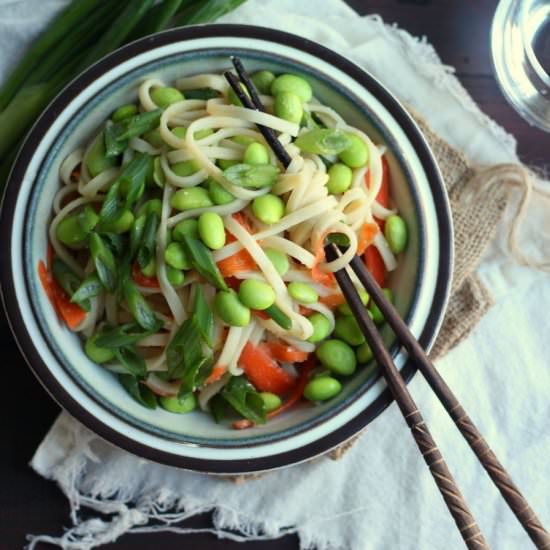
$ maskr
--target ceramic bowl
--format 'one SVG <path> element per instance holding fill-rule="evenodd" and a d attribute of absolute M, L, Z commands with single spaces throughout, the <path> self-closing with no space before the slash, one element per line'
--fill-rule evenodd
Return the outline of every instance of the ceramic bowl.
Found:
<path fill-rule="evenodd" d="M 430 348 L 441 322 L 449 292 L 452 260 L 452 232 L 448 202 L 438 167 L 418 127 L 397 100 L 374 78 L 352 62 L 318 44 L 293 35 L 263 28 L 237 25 L 212 25 L 175 29 L 134 42 L 103 59 L 75 79 L 48 107 L 27 137 L 10 176 L 0 221 L 3 246 L 1 258 L 2 293 L 9 320 L 23 356 L 53 398 L 75 418 L 110 442 L 143 457 L 179 467 L 215 473 L 249 472 L 272 469 L 309 459 L 348 440 L 382 412 L 392 399 L 382 379 L 368 367 L 359 368 L 338 397 L 321 405 L 304 404 L 258 428 L 238 431 L 214 423 L 210 416 L 199 411 L 183 416 L 140 407 L 124 390 L 111 373 L 87 360 L 78 337 L 66 329 L 58 320 L 39 282 L 36 264 L 47 255 L 47 230 L 54 195 L 59 186 L 58 168 L 67 154 L 88 140 L 100 123 L 119 105 L 136 99 L 138 84 L 147 77 L 158 77 L 169 83 L 177 77 L 206 72 L 219 72 L 230 67 L 229 55 L 239 55 L 250 72 L 261 69 L 302 74 L 311 82 L 316 96 L 355 126 L 365 130 L 376 142 L 387 146 L 391 180 L 391 194 L 410 230 L 410 242 L 390 280 L 400 312 L 425 348 Z M 414 372 L 396 346 L 392 348 L 394 359 L 408 381 Z"/>

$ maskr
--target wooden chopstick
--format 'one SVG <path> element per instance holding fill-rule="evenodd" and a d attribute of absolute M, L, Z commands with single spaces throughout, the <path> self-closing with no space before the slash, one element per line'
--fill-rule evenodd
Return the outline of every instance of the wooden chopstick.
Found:
<path fill-rule="evenodd" d="M 408 425 L 424 459 L 430 470 L 434 479 L 467 547 L 471 549 L 490 549 L 487 544 L 455 481 L 426 425 L 424 420 L 405 383 L 389 354 L 381 337 L 360 298 L 348 273 L 344 269 L 335 272 L 335 277 L 358 324 L 369 344 L 374 356 L 381 368 L 390 389 Z M 325 247 L 326 256 L 329 261 L 335 260 L 338 256 L 336 245 L 330 244 Z"/>
<path fill-rule="evenodd" d="M 360 258 L 355 256 L 349 265 L 370 296 L 379 308 L 400 342 L 408 352 L 410 360 L 414 362 L 456 425 L 499 490 L 507 503 L 537 548 L 550 550 L 550 536 L 513 481 L 442 377 L 432 363 L 391 302 L 387 300 L 381 289 Z"/>

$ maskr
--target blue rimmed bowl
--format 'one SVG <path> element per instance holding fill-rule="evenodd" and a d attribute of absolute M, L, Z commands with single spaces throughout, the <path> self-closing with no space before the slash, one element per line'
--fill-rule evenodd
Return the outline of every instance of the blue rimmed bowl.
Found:
<path fill-rule="evenodd" d="M 4 246 L 1 261 L 2 295 L 9 319 L 21 351 L 35 374 L 58 403 L 85 425 L 114 444 L 146 458 L 184 468 L 217 473 L 237 473 L 273 469 L 308 459 L 343 443 L 379 415 L 392 400 L 384 384 L 369 368 L 360 368 L 338 397 L 317 407 L 305 404 L 255 429 L 239 431 L 215 424 L 207 414 L 196 412 L 183 416 L 142 408 L 128 396 L 112 374 L 87 360 L 78 337 L 61 325 L 41 288 L 37 273 L 37 263 L 47 255 L 47 230 L 54 196 L 59 186 L 58 169 L 67 154 L 85 142 L 118 105 L 135 100 L 139 81 L 156 76 L 169 83 L 178 77 L 205 72 L 220 72 L 230 66 L 229 55 L 239 55 L 250 72 L 260 69 L 303 74 L 312 84 L 316 96 L 388 149 L 392 196 L 410 229 L 410 243 L 390 281 L 398 308 L 424 347 L 430 348 L 442 320 L 450 286 L 452 259 L 452 229 L 447 197 L 437 165 L 419 129 L 398 101 L 375 79 L 353 63 L 318 44 L 293 35 L 263 28 L 237 25 L 212 25 L 172 30 L 139 40 L 109 55 L 75 79 L 44 112 L 25 141 L 10 176 L 3 203 L 0 225 Z M 392 356 L 408 381 L 415 372 L 395 345 Z"/>

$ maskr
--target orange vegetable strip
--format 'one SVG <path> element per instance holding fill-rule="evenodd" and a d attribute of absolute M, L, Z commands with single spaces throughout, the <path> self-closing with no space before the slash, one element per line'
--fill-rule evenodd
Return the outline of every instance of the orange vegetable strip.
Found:
<path fill-rule="evenodd" d="M 298 363 L 306 361 L 309 356 L 309 352 L 301 351 L 289 344 L 279 341 L 271 341 L 266 344 L 272 356 L 277 360 L 283 362 L 296 362 Z"/>

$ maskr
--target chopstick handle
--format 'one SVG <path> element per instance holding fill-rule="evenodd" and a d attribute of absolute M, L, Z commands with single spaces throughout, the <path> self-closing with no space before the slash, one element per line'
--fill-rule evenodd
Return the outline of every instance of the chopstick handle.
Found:
<path fill-rule="evenodd" d="M 351 263 L 352 268 L 365 288 L 379 308 L 401 342 L 408 352 L 411 359 L 416 364 L 481 463 L 511 509 L 535 545 L 540 550 L 550 550 L 550 536 L 526 500 L 455 396 L 438 371 L 427 357 L 424 351 L 394 307 L 385 297 L 382 291 L 370 273 L 358 258 L 354 258 Z"/>
<path fill-rule="evenodd" d="M 471 549 L 490 549 L 487 544 L 453 477 L 426 424 L 381 338 L 378 333 L 374 323 L 358 300 L 354 299 L 355 291 L 353 284 L 347 273 L 342 270 L 335 273 L 336 278 L 357 321 L 361 330 L 365 335 L 375 358 L 381 367 L 389 387 L 409 427 L 417 445 L 431 473 L 467 547 Z M 331 247 L 327 247 L 327 258 L 332 261 L 336 256 Z"/>

